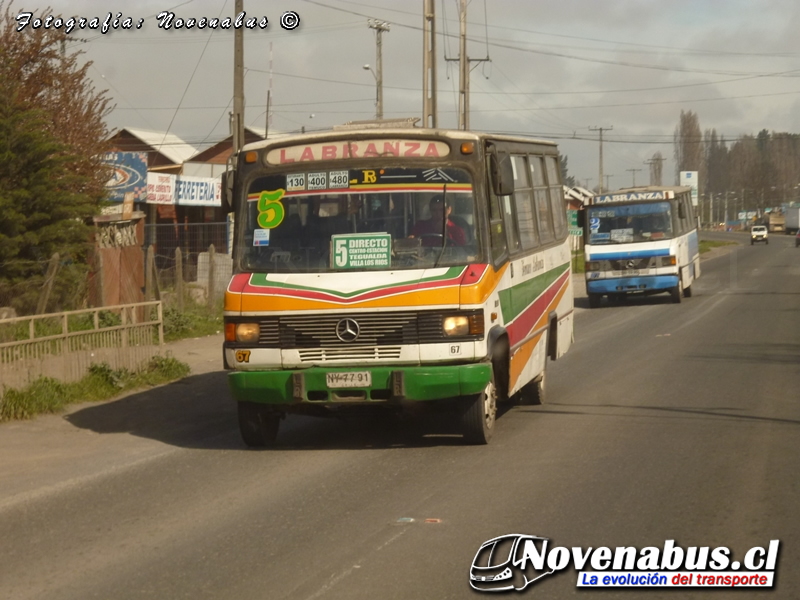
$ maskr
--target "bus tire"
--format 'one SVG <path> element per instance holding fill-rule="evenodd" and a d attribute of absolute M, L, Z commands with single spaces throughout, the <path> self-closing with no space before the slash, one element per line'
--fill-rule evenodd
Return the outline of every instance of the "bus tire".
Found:
<path fill-rule="evenodd" d="M 242 439 L 247 446 L 261 448 L 273 445 L 276 441 L 281 415 L 272 411 L 257 403 L 245 402 L 237 402 L 239 428 Z"/>
<path fill-rule="evenodd" d="M 590 308 L 599 308 L 601 303 L 602 295 L 594 293 L 589 293 L 588 296 L 589 304 Z"/>
<path fill-rule="evenodd" d="M 673 303 L 680 303 L 682 295 L 682 284 L 679 278 L 679 284 L 676 286 L 670 289 L 669 293 L 670 293 Z"/>
<path fill-rule="evenodd" d="M 540 376 L 522 387 L 519 394 L 519 405 L 542 405 L 545 401 L 545 397 L 547 376 L 546 361 L 545 366 Z"/>
<path fill-rule="evenodd" d="M 691 285 L 683 289 L 683 296 L 686 298 L 691 298 L 693 293 Z"/>
<path fill-rule="evenodd" d="M 464 410 L 461 416 L 461 422 L 464 441 L 469 444 L 480 445 L 488 444 L 494 432 L 496 420 L 497 406 L 497 394 L 495 384 L 494 367 L 492 368 L 492 376 L 486 387 L 481 393 L 471 396 L 466 399 Z"/>

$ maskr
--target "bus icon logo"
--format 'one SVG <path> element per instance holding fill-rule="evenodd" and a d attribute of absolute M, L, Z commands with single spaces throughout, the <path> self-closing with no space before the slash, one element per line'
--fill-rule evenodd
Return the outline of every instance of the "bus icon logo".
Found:
<path fill-rule="evenodd" d="M 542 577 L 552 573 L 552 569 L 544 571 L 536 570 L 527 558 L 533 548 L 541 555 L 548 538 L 518 534 L 509 534 L 489 540 L 481 545 L 473 560 L 470 572 L 470 586 L 477 591 L 494 592 L 521 591 Z"/>

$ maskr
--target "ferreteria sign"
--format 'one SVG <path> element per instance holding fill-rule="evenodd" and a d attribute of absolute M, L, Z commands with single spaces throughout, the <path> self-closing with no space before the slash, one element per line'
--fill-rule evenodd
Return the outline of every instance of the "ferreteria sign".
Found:
<path fill-rule="evenodd" d="M 302 162 L 358 158 L 381 157 L 414 158 L 439 158 L 447 156 L 450 150 L 447 143 L 436 141 L 400 139 L 367 139 L 365 140 L 351 141 L 345 140 L 319 143 L 303 144 L 270 150 L 267 154 L 267 163 L 274 165 Z"/>
<path fill-rule="evenodd" d="M 354 234 L 352 235 L 332 235 L 333 252 L 332 256 L 333 268 L 342 269 L 367 268 L 386 268 L 390 266 L 391 258 L 391 234 Z"/>

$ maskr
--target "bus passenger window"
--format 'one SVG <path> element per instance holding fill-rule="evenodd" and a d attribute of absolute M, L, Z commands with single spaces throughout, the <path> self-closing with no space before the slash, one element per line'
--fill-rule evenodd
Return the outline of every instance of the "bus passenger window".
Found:
<path fill-rule="evenodd" d="M 552 220 L 547 183 L 545 179 L 543 156 L 530 156 L 530 172 L 533 183 L 539 234 L 542 243 L 549 243 L 555 239 Z"/>
<path fill-rule="evenodd" d="M 566 237 L 568 232 L 566 216 L 566 204 L 563 195 L 563 189 L 560 179 L 560 173 L 557 156 L 546 156 L 547 178 L 547 183 L 549 187 L 554 229 L 555 233 L 557 239 L 562 239 Z"/>

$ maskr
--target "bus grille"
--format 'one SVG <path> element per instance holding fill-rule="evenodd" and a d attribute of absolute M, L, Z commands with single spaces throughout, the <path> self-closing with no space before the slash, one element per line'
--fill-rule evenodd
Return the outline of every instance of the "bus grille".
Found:
<path fill-rule="evenodd" d="M 641 270 L 651 268 L 655 268 L 657 259 L 653 257 L 646 257 L 644 258 L 640 258 L 616 260 L 610 260 L 609 262 L 612 270 L 624 271 L 630 269 Z"/>
<path fill-rule="evenodd" d="M 398 346 L 385 346 L 381 347 L 369 346 L 352 346 L 345 348 L 325 348 L 306 350 L 300 350 L 299 354 L 301 362 L 319 362 L 339 360 L 366 360 L 399 359 L 401 355 L 401 348 Z"/>
<path fill-rule="evenodd" d="M 259 347 L 302 349 L 323 348 L 327 351 L 338 348 L 354 351 L 358 347 L 376 347 L 410 345 L 448 341 L 456 341 L 456 338 L 446 336 L 443 329 L 444 314 L 440 311 L 409 312 L 320 314 L 310 315 L 291 315 L 259 319 L 260 328 Z M 344 341 L 337 336 L 337 325 L 345 318 L 354 320 L 358 325 L 358 338 L 350 342 Z M 476 339 L 475 335 L 468 338 Z"/>

